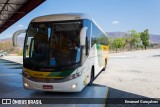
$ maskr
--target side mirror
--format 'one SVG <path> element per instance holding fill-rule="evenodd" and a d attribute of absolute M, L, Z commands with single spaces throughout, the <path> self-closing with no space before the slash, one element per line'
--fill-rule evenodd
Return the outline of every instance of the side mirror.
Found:
<path fill-rule="evenodd" d="M 86 35 L 88 27 L 83 27 L 80 32 L 80 43 L 83 47 L 85 44 L 86 39 L 85 41 L 86 38 Z"/>
<path fill-rule="evenodd" d="M 17 36 L 22 33 L 26 33 L 26 29 L 22 30 L 19 30 L 14 33 L 12 38 L 13 46 L 18 47 L 17 42 Z"/>

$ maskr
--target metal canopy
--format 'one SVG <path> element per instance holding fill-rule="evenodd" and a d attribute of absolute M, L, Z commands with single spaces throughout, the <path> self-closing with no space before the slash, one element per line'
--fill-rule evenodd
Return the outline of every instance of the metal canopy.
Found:
<path fill-rule="evenodd" d="M 12 25 L 28 13 L 38 6 L 46 0 L 0 0 L 0 33 L 1 33 L 6 30 L 6 29 Z"/>

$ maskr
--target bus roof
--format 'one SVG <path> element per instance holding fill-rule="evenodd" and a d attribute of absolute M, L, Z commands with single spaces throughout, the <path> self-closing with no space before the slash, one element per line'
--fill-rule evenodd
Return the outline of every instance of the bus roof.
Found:
<path fill-rule="evenodd" d="M 71 20 L 86 19 L 87 19 L 91 20 L 90 16 L 86 14 L 82 13 L 65 13 L 61 14 L 55 14 L 42 16 L 34 18 L 31 22 L 41 22 L 56 21 Z"/>
<path fill-rule="evenodd" d="M 92 19 L 91 18 L 88 14 L 82 13 L 63 13 L 59 14 L 53 14 L 49 15 L 41 16 L 35 18 L 30 22 L 43 22 L 58 21 L 62 21 L 73 20 L 84 19 L 88 19 L 92 21 L 94 23 L 95 23 L 96 26 L 107 36 L 108 36 L 101 28 L 96 22 Z"/>

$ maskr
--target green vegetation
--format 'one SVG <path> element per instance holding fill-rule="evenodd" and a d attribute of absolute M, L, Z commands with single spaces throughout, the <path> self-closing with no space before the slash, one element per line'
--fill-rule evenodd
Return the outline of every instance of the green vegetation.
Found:
<path fill-rule="evenodd" d="M 132 49 L 133 48 L 138 48 L 140 44 L 141 40 L 140 42 L 140 34 L 134 30 L 130 30 L 129 33 L 130 37 L 127 38 L 128 42 L 130 46 L 131 51 Z"/>
<path fill-rule="evenodd" d="M 125 39 L 126 38 L 117 38 L 111 39 L 110 37 L 109 41 L 110 47 L 111 47 L 116 50 L 117 53 L 118 49 L 124 48 L 126 44 Z"/>
<path fill-rule="evenodd" d="M 14 48 L 11 42 L 9 41 L 3 41 L 1 42 L 0 43 L 0 51 L 4 51 L 10 53 L 14 51 Z"/>
<path fill-rule="evenodd" d="M 143 49 L 143 46 L 146 50 L 148 45 L 149 47 L 149 33 L 147 28 L 146 30 L 143 31 L 145 32 L 140 32 L 140 33 L 134 30 L 131 30 L 127 33 L 129 34 L 124 34 L 123 37 L 119 38 L 109 38 L 109 43 L 110 49 L 114 51 L 115 49 L 115 52 L 118 52 L 118 50 L 134 50 L 132 49 L 136 50 L 139 49 Z"/>
<path fill-rule="evenodd" d="M 148 45 L 149 47 L 149 32 L 147 28 L 146 30 L 143 30 L 145 31 L 140 33 L 140 38 L 145 49 L 146 51 L 147 47 Z"/>

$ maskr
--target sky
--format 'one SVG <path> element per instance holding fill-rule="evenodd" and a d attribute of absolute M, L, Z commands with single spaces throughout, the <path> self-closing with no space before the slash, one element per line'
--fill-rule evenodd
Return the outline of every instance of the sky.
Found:
<path fill-rule="evenodd" d="M 118 31 L 123 32 L 127 32 L 130 30 L 135 30 L 139 32 L 141 32 L 145 30 L 145 29 L 149 29 L 150 34 L 155 34 L 160 35 L 160 0 L 46 0 L 46 1 L 28 14 L 2 33 L 0 35 L 0 39 L 8 38 L 12 37 L 13 33 L 18 30 L 22 29 L 26 29 L 31 20 L 36 17 L 50 14 L 65 13 L 85 13 L 90 15 L 101 27 L 104 31 L 109 32 L 113 32 Z"/>

